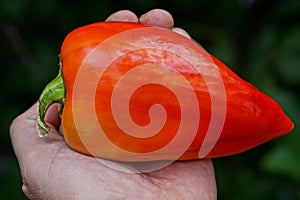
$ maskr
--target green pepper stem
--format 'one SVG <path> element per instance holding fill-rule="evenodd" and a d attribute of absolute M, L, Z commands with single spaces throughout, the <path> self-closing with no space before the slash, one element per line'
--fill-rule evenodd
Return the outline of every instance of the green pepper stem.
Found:
<path fill-rule="evenodd" d="M 50 130 L 49 126 L 46 123 L 44 119 L 47 111 L 50 106 L 55 103 L 60 103 L 61 105 L 61 110 L 62 110 L 64 102 L 65 102 L 65 97 L 66 91 L 62 74 L 62 61 L 60 55 L 59 57 L 59 71 L 57 76 L 52 81 L 47 84 L 40 96 L 39 101 L 39 112 L 37 118 L 37 124 L 36 124 L 38 136 L 43 137 L 47 135 Z"/>

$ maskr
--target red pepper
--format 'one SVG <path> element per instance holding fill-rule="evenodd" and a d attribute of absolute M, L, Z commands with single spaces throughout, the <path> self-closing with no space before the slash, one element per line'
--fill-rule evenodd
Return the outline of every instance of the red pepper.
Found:
<path fill-rule="evenodd" d="M 73 149 L 85 154 L 109 159 L 125 161 L 176 160 L 186 160 L 202 158 L 213 158 L 235 154 L 248 150 L 261 144 L 290 132 L 293 128 L 293 124 L 274 100 L 261 92 L 249 83 L 240 78 L 220 61 L 191 40 L 167 30 L 135 23 L 115 22 L 101 22 L 78 28 L 70 33 L 65 39 L 62 46 L 60 68 L 58 77 L 47 85 L 40 98 L 40 109 L 37 126 L 39 135 L 44 136 L 49 130 L 44 120 L 46 111 L 51 103 L 58 102 L 62 104 L 62 126 L 65 139 L 68 145 Z"/>

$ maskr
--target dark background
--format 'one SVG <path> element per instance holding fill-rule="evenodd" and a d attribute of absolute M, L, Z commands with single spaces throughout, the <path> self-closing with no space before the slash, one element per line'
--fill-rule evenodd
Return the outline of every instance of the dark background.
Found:
<path fill-rule="evenodd" d="M 25 110 L 35 102 L 46 83 L 53 79 L 57 71 L 57 57 L 63 40 L 67 33 L 76 27 L 98 21 L 103 21 L 111 13 L 121 9 L 129 9 L 140 15 L 153 8 L 163 8 L 171 12 L 175 19 L 175 25 L 185 28 L 193 38 L 205 47 L 208 51 L 222 60 L 241 77 L 252 83 L 258 88 L 278 101 L 283 108 L 295 123 L 295 129 L 291 134 L 275 140 L 242 154 L 213 160 L 215 165 L 219 199 L 238 200 L 277 200 L 281 199 L 288 200 L 300 199 L 300 137 L 299 133 L 300 115 L 300 0 L 281 1 L 277 0 L 270 1 L 266 0 L 174 0 L 170 1 L 162 0 L 149 0 L 145 1 L 127 0 L 122 1 L 94 0 L 81 1 L 77 0 L 53 0 L 49 1 L 31 0 L 0 0 L 0 76 L 1 84 L 0 107 L 1 116 L 0 127 L 0 199 L 25 199 L 21 189 L 21 177 L 9 138 L 9 126 L 13 118 Z"/>

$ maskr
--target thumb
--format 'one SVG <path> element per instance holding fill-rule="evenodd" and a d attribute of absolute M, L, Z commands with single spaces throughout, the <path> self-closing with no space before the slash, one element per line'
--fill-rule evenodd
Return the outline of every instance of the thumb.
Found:
<path fill-rule="evenodd" d="M 32 107 L 16 118 L 12 123 L 10 127 L 10 135 L 13 148 L 14 148 L 15 154 L 19 163 L 21 173 L 23 180 L 23 184 L 22 189 L 26 196 L 33 199 L 40 199 L 42 194 L 45 195 L 47 194 L 46 190 L 49 179 L 47 172 L 51 168 L 51 163 L 59 152 L 63 149 L 67 149 L 67 146 L 62 136 L 57 131 L 55 127 L 58 125 L 58 118 L 57 111 L 55 115 L 54 109 L 50 110 L 47 118 L 46 119 L 50 128 L 50 133 L 45 137 L 39 138 L 36 129 L 36 122 L 38 111 L 38 103 L 35 103 Z"/>
<path fill-rule="evenodd" d="M 48 151 L 51 150 L 54 154 L 52 146 L 56 146 L 57 150 L 57 142 L 61 143 L 62 145 L 66 145 L 61 135 L 57 131 L 55 127 L 59 126 L 58 125 L 58 116 L 55 117 L 53 108 L 49 110 L 49 114 L 47 118 L 48 124 L 51 129 L 49 135 L 43 138 L 39 138 L 37 134 L 36 127 L 36 122 L 38 111 L 38 103 L 35 103 L 33 106 L 13 120 L 13 121 L 10 127 L 10 136 L 13 147 L 17 158 L 21 167 L 25 161 L 31 160 L 30 156 L 37 156 L 37 154 L 41 154 L 37 157 L 41 157 L 42 153 L 44 158 L 47 158 L 47 153 L 51 153 Z"/>

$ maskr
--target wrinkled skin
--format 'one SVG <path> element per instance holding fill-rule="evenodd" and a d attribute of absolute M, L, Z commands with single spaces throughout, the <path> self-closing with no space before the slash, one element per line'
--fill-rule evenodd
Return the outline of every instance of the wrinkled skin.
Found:
<path fill-rule="evenodd" d="M 160 170 L 147 173 L 128 173 L 117 171 L 106 166 L 94 158 L 80 154 L 72 150 L 68 147 L 59 131 L 60 121 L 57 111 L 56 104 L 49 109 L 45 119 L 51 128 L 50 134 L 44 138 L 38 138 L 36 131 L 36 119 L 38 108 L 37 102 L 25 112 L 16 118 L 13 122 L 10 129 L 11 139 L 20 167 L 23 183 L 22 189 L 28 198 L 33 199 L 137 199 L 216 199 L 216 186 L 213 166 L 211 161 L 207 159 L 181 162 L 175 162 L 168 166 Z M 139 18 L 133 13 L 129 11 L 120 11 L 113 14 L 107 18 L 107 21 L 124 21 L 139 22 L 145 24 L 167 28 L 185 36 L 190 37 L 183 29 L 173 27 L 174 23 L 172 16 L 168 12 L 158 9 L 150 11 Z M 112 162 L 111 165 L 120 166 L 136 171 L 123 163 Z"/>

